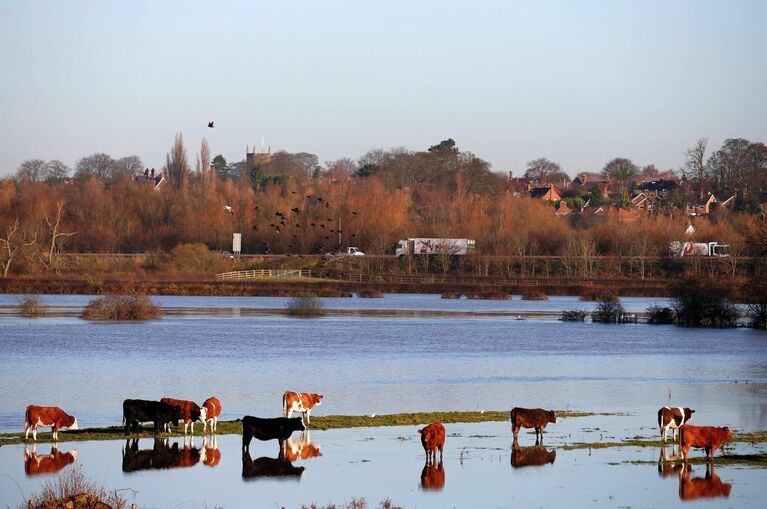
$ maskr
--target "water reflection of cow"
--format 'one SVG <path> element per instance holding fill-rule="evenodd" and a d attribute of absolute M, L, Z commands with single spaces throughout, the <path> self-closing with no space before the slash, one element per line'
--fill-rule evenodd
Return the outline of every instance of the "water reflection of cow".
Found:
<path fill-rule="evenodd" d="M 75 462 L 77 458 L 77 450 L 73 449 L 67 452 L 63 453 L 59 451 L 55 444 L 51 446 L 51 453 L 48 455 L 38 455 L 36 452 L 36 446 L 33 445 L 31 454 L 25 445 L 24 451 L 24 459 L 25 475 L 32 476 L 42 474 L 49 474 L 58 472 L 66 466 Z"/>
<path fill-rule="evenodd" d="M 683 459 L 679 451 L 679 445 L 674 445 L 669 455 L 667 447 L 660 447 L 660 455 L 658 463 L 658 474 L 662 477 L 678 476 L 684 466 L 683 463 L 675 463 L 678 461 Z"/>
<path fill-rule="evenodd" d="M 203 446 L 200 452 L 200 459 L 203 464 L 209 467 L 215 467 L 220 463 L 221 457 L 221 453 L 217 445 L 217 436 L 213 435 L 211 438 L 205 437 L 203 439 Z"/>
<path fill-rule="evenodd" d="M 154 439 L 153 449 L 139 450 L 139 439 L 127 440 L 122 452 L 122 472 L 133 472 L 143 470 L 181 468 L 195 466 L 201 459 L 200 449 L 196 448 L 192 442 L 185 440 L 181 450 L 177 441 L 170 445 L 167 439 Z"/>
<path fill-rule="evenodd" d="M 303 466 L 299 467 L 294 466 L 289 460 L 285 458 L 281 451 L 277 458 L 265 457 L 260 457 L 254 460 L 252 459 L 248 450 L 243 450 L 242 457 L 242 479 L 255 479 L 265 477 L 292 478 L 299 479 L 305 469 Z"/>
<path fill-rule="evenodd" d="M 284 458 L 291 462 L 309 459 L 321 456 L 321 449 L 319 444 L 312 443 L 309 431 L 302 433 L 297 441 L 294 441 L 290 438 L 281 442 L 282 454 Z"/>
<path fill-rule="evenodd" d="M 438 464 L 435 460 L 427 460 L 421 472 L 421 486 L 423 490 L 432 491 L 439 491 L 443 489 L 445 484 L 445 471 L 441 458 Z"/>
<path fill-rule="evenodd" d="M 556 459 L 556 449 L 549 451 L 543 446 L 524 447 L 524 448 L 519 447 L 516 441 L 512 447 L 511 458 L 511 464 L 513 468 L 519 468 L 533 466 L 541 466 L 554 463 Z"/>
<path fill-rule="evenodd" d="M 710 468 L 707 464 L 705 477 L 701 477 L 691 478 L 690 475 L 692 471 L 688 464 L 682 468 L 679 477 L 679 497 L 683 500 L 692 500 L 700 498 L 729 497 L 732 487 L 731 483 L 723 483 L 719 477 L 715 474 L 713 464 Z"/>

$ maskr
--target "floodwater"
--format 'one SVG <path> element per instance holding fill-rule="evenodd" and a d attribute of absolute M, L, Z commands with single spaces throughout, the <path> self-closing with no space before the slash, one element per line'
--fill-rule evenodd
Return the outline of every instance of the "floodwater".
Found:
<path fill-rule="evenodd" d="M 420 489 L 423 456 L 414 427 L 312 432 L 312 441 L 321 445 L 322 456 L 292 462 L 306 469 L 298 476 L 242 478 L 243 461 L 236 436 L 217 437 L 222 461 L 213 469 L 200 460 L 187 468 L 122 471 L 123 441 L 78 443 L 76 464 L 111 488 L 136 488 L 139 507 L 183 507 L 273 507 L 345 501 L 361 495 L 374 505 L 386 497 L 410 507 L 495 507 L 566 504 L 570 494 L 603 506 L 657 507 L 667 500 L 679 501 L 680 475 L 660 477 L 657 468 L 658 449 L 632 448 L 564 451 L 561 445 L 574 442 L 580 428 L 601 428 L 603 436 L 654 435 L 657 408 L 666 404 L 695 407 L 695 423 L 752 431 L 767 429 L 767 333 L 745 329 L 701 330 L 663 326 L 575 323 L 507 317 L 411 317 L 330 316 L 316 319 L 299 319 L 278 315 L 237 314 L 237 308 L 283 308 L 287 299 L 255 297 L 157 297 L 164 307 L 220 308 L 220 314 L 176 316 L 140 323 L 94 323 L 67 317 L 29 319 L 9 316 L 0 317 L 0 431 L 22 431 L 24 409 L 28 404 L 57 405 L 77 416 L 81 427 L 120 424 L 124 398 L 157 399 L 170 396 L 199 402 L 214 394 L 222 401 L 224 420 L 246 415 L 279 416 L 284 390 L 324 393 L 323 403 L 312 415 L 363 414 L 447 410 L 505 410 L 515 406 L 627 413 L 623 416 L 569 419 L 551 429 L 551 446 L 557 448 L 556 461 L 536 468 L 513 468 L 508 424 L 448 425 L 449 443 L 444 462 L 445 486 L 439 491 Z M 388 295 L 383 299 L 324 299 L 327 307 L 411 310 L 537 310 L 590 309 L 593 304 L 564 296 L 546 301 L 504 301 L 442 300 L 438 296 Z M 764 505 L 754 480 L 765 471 L 744 466 L 722 466 L 707 481 L 705 467 L 695 465 L 686 486 L 720 482 L 732 484 L 727 506 Z M 39 488 L 41 476 L 24 477 L 24 446 L 0 446 L 0 508 L 22 502 L 18 489 L 3 473 L 17 480 L 26 495 Z M 194 461 L 192 449 L 144 440 L 131 449 L 139 459 L 159 453 L 162 462 Z M 279 459 L 277 443 L 253 445 L 250 472 L 291 471 Z M 78 308 L 89 302 L 90 296 L 42 296 L 42 304 Z M 625 308 L 639 312 L 663 299 L 623 299 Z M 15 305 L 17 296 L 0 295 L 0 305 Z M 69 450 L 70 444 L 62 443 L 56 462 Z M 40 445 L 36 454 L 49 456 L 49 445 Z M 521 456 L 546 458 L 545 453 L 535 452 Z M 425 476 L 438 483 L 440 471 Z"/>
<path fill-rule="evenodd" d="M 150 440 L 61 443 L 58 458 L 77 450 L 75 463 L 60 462 L 60 473 L 80 467 L 85 475 L 119 492 L 138 507 L 182 508 L 229 507 L 298 507 L 312 503 L 347 502 L 354 497 L 364 497 L 373 508 L 386 497 L 405 507 L 570 507 L 574 505 L 600 507 L 664 507 L 695 499 L 702 505 L 717 507 L 764 507 L 764 468 L 724 465 L 708 472 L 704 465 L 692 465 L 683 470 L 681 463 L 659 465 L 662 449 L 633 447 L 563 450 L 564 443 L 641 435 L 654 438 L 655 426 L 632 427 L 632 419 L 612 415 L 564 419 L 547 429 L 544 446 L 535 448 L 533 434 L 520 434 L 519 447 L 513 450 L 509 423 L 448 424 L 443 463 L 427 466 L 415 426 L 319 431 L 310 432 L 308 436 L 295 433 L 281 454 L 277 441 L 252 443 L 248 454 L 242 454 L 239 436 L 231 435 L 204 440 L 198 436 L 186 443 L 180 437 L 167 442 Z M 14 507 L 53 478 L 53 474 L 37 474 L 28 466 L 25 473 L 24 445 L 0 447 L 0 471 L 8 475 L 0 478 L 0 505 Z M 26 464 L 42 464 L 41 457 L 52 457 L 49 444 L 40 444 Z M 737 443 L 728 453 L 765 453 L 761 447 Z M 667 457 L 675 453 L 673 446 L 666 446 Z M 691 456 L 704 454 L 695 449 Z"/>

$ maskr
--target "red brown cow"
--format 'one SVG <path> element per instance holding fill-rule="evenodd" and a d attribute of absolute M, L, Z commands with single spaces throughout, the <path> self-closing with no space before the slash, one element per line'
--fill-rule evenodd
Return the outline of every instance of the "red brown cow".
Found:
<path fill-rule="evenodd" d="M 691 419 L 695 410 L 689 408 L 675 407 L 669 407 L 665 406 L 658 410 L 658 423 L 660 430 L 662 442 L 666 442 L 667 438 L 667 432 L 669 428 L 673 428 L 673 440 L 677 441 L 677 430 Z"/>
<path fill-rule="evenodd" d="M 204 437 L 203 442 L 203 446 L 200 452 L 200 458 L 203 464 L 209 467 L 216 467 L 220 463 L 221 457 L 221 453 L 217 445 L 217 436 L 212 436 L 208 442 Z"/>
<path fill-rule="evenodd" d="M 423 490 L 432 491 L 439 491 L 443 489 L 445 484 L 445 472 L 442 461 L 437 464 L 427 461 L 421 473 L 421 486 Z"/>
<path fill-rule="evenodd" d="M 290 438 L 283 442 L 283 457 L 289 461 L 294 462 L 300 460 L 310 459 L 316 457 L 321 456 L 321 449 L 319 445 L 311 442 L 310 434 L 306 433 L 302 433 L 300 439 L 295 442 Z"/>
<path fill-rule="evenodd" d="M 48 426 L 52 427 L 52 437 L 53 441 L 58 441 L 58 431 L 65 426 L 71 430 L 78 430 L 77 420 L 74 416 L 70 416 L 58 407 L 47 407 L 30 405 L 26 408 L 25 417 L 25 440 L 28 439 L 29 430 L 31 429 L 33 434 L 33 440 L 36 441 L 37 426 Z"/>
<path fill-rule="evenodd" d="M 536 445 L 543 442 L 543 433 L 548 423 L 557 423 L 556 414 L 552 411 L 547 411 L 543 409 L 531 409 L 516 407 L 512 409 L 510 414 L 514 440 L 517 440 L 520 428 L 534 428 L 536 433 Z"/>
<path fill-rule="evenodd" d="M 191 433 L 194 434 L 194 422 L 200 420 L 202 413 L 200 407 L 195 403 L 191 401 L 174 399 L 172 398 L 162 398 L 160 401 L 173 407 L 180 411 L 182 421 L 184 422 L 184 433 L 186 436 L 188 427 L 191 423 Z M 166 422 L 166 428 L 168 425 Z"/>
<path fill-rule="evenodd" d="M 701 448 L 705 448 L 707 460 L 713 462 L 714 460 L 715 451 L 722 446 L 722 444 L 732 439 L 732 433 L 728 427 L 699 426 L 685 425 L 680 428 L 680 446 L 685 463 L 687 460 L 690 447 Z"/>
<path fill-rule="evenodd" d="M 705 478 L 690 478 L 691 469 L 688 467 L 683 469 L 679 478 L 679 497 L 683 500 L 692 500 L 702 498 L 729 497 L 732 487 L 731 483 L 723 483 L 719 477 L 715 473 L 712 466 L 710 471 L 707 465 Z"/>
<path fill-rule="evenodd" d="M 35 446 L 33 446 L 31 454 L 28 451 L 27 447 L 24 448 L 24 458 L 25 474 L 28 476 L 56 473 L 68 465 L 75 462 L 77 458 L 77 450 L 73 449 L 65 453 L 60 452 L 54 444 L 51 449 L 51 453 L 47 456 L 37 455 Z"/>
<path fill-rule="evenodd" d="M 217 432 L 217 420 L 221 413 L 222 407 L 220 401 L 214 396 L 207 399 L 201 407 L 201 416 L 200 418 L 203 424 L 204 430 L 204 434 L 207 430 L 207 424 L 210 422 L 212 434 Z"/>
<path fill-rule="evenodd" d="M 441 463 L 445 439 L 445 428 L 441 423 L 437 422 L 418 430 L 418 433 L 421 434 L 421 442 L 425 452 L 426 452 L 426 461 L 436 462 L 436 453 L 439 449 L 440 459 Z"/>
<path fill-rule="evenodd" d="M 284 417 L 290 418 L 293 412 L 301 413 L 307 424 L 310 422 L 310 413 L 314 406 L 320 406 L 323 395 L 312 393 L 299 393 L 290 391 L 286 391 L 283 396 L 283 413 Z"/>

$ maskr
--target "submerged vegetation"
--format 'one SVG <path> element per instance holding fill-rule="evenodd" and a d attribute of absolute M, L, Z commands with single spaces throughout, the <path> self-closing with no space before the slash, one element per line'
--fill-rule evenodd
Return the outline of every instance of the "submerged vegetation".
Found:
<path fill-rule="evenodd" d="M 325 315 L 325 307 L 323 301 L 318 297 L 311 295 L 304 295 L 300 296 L 296 296 L 289 299 L 286 305 L 287 315 L 301 317 L 317 317 Z"/>
<path fill-rule="evenodd" d="M 539 301 L 546 301 L 550 299 L 547 294 L 541 291 L 532 289 L 527 289 L 522 292 L 522 300 Z"/>
<path fill-rule="evenodd" d="M 719 288 L 706 284 L 696 277 L 688 277 L 681 281 L 672 288 L 672 307 L 674 311 L 676 325 L 683 327 L 702 327 L 721 328 L 734 327 L 738 325 L 739 313 L 737 308 L 727 297 L 726 292 Z"/>
<path fill-rule="evenodd" d="M 162 311 L 160 307 L 154 304 L 148 296 L 144 295 L 123 295 L 121 296 L 107 296 L 96 299 L 88 303 L 81 315 L 82 319 L 95 320 L 147 320 L 162 317 Z"/>
<path fill-rule="evenodd" d="M 32 295 L 18 297 L 18 307 L 19 315 L 27 317 L 38 317 L 45 314 L 45 310 L 40 303 L 39 297 Z"/>
<path fill-rule="evenodd" d="M 567 310 L 562 312 L 560 319 L 561 321 L 570 322 L 584 322 L 587 314 L 586 311 L 580 310 Z"/>

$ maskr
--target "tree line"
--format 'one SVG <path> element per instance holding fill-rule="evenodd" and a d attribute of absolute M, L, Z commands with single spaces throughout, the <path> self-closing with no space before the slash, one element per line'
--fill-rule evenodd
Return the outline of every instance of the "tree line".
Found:
<path fill-rule="evenodd" d="M 248 253 L 323 253 L 353 244 L 372 254 L 392 254 L 397 239 L 418 236 L 473 238 L 481 254 L 525 256 L 549 255 L 582 261 L 600 255 L 652 257 L 667 255 L 670 241 L 683 239 L 689 220 L 684 214 L 648 215 L 628 224 L 609 214 L 587 220 L 557 217 L 549 204 L 509 193 L 507 176 L 491 171 L 490 164 L 470 152 L 460 150 L 450 138 L 419 152 L 404 149 L 372 150 L 356 160 L 346 159 L 327 162 L 323 168 L 313 154 L 277 152 L 268 161 L 244 169 L 244 163 L 229 165 L 221 155 L 212 158 L 207 142 L 203 139 L 193 168 L 180 133 L 166 156 L 163 185 L 134 176 L 142 174 L 143 165 L 136 155 L 115 159 L 103 153 L 78 160 L 72 177 L 60 161 L 25 160 L 14 177 L 0 180 L 0 275 L 55 269 L 58 252 L 129 252 L 168 251 L 179 244 L 202 243 L 213 249 L 230 249 L 233 231 L 242 233 L 242 250 Z M 722 148 L 704 159 L 705 172 L 691 175 L 693 147 L 685 156 L 682 175 L 694 182 L 710 182 L 724 189 L 742 185 L 750 194 L 764 191 L 767 168 L 764 145 L 727 140 Z M 730 243 L 735 254 L 748 255 L 753 251 L 752 234 L 764 226 L 760 216 L 736 213 L 710 220 L 697 220 L 694 240 Z M 562 173 L 557 163 L 539 159 L 528 164 L 530 175 L 545 181 Z M 636 172 L 652 172 L 617 159 L 606 164 L 604 172 L 626 180 Z"/>

